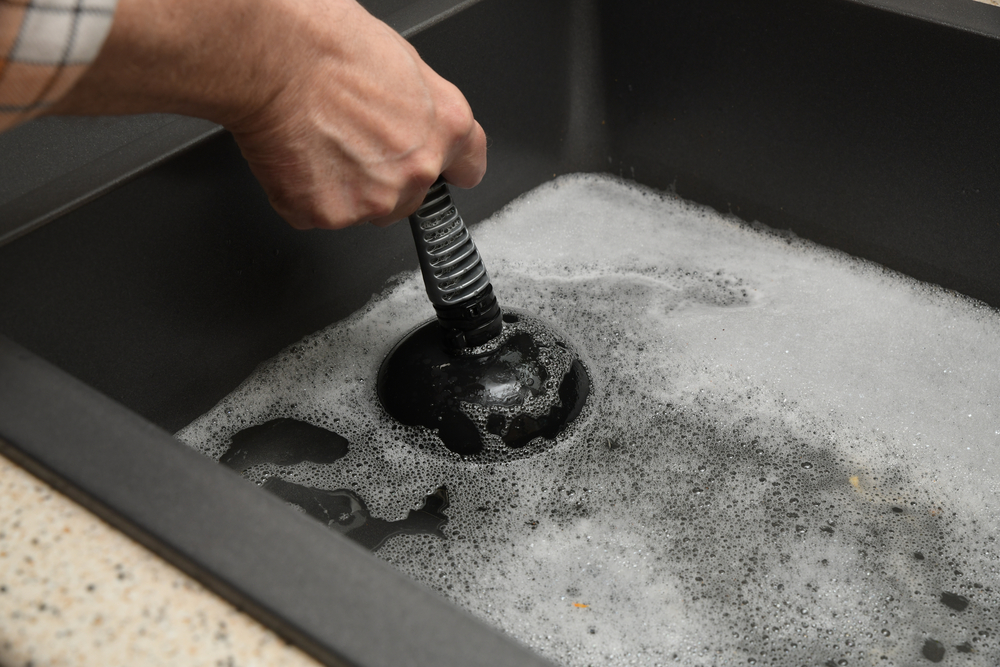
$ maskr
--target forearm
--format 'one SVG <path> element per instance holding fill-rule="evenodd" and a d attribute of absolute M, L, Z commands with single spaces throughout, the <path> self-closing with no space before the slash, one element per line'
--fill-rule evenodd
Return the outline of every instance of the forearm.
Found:
<path fill-rule="evenodd" d="M 388 223 L 412 213 L 439 173 L 458 187 L 474 187 L 485 172 L 485 136 L 461 92 L 430 69 L 402 37 L 366 12 L 355 0 L 120 0 L 114 23 L 95 61 L 68 93 L 45 110 L 54 114 L 111 114 L 173 112 L 212 120 L 229 128 L 276 210 L 293 226 L 337 228 L 361 221 Z"/>
<path fill-rule="evenodd" d="M 51 3 L 26 0 L 0 0 L 0 132 L 43 112 L 70 89 L 97 54 L 111 26 L 115 8 L 116 0 L 79 0 L 75 3 Z"/>
<path fill-rule="evenodd" d="M 300 27 L 295 25 L 296 7 L 303 3 L 274 0 L 119 0 L 113 26 L 98 56 L 71 91 L 49 109 L 48 113 L 83 115 L 171 112 L 205 118 L 228 126 L 237 122 L 246 114 L 261 107 L 281 83 L 280 57 Z M 354 2 L 331 1 L 328 5 L 353 6 Z"/>

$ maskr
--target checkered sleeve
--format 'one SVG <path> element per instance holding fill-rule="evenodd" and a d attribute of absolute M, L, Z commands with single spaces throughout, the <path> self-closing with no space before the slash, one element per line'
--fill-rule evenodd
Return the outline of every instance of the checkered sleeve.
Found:
<path fill-rule="evenodd" d="M 68 91 L 96 56 L 110 29 L 117 0 L 0 0 L 0 132 L 41 112 Z"/>

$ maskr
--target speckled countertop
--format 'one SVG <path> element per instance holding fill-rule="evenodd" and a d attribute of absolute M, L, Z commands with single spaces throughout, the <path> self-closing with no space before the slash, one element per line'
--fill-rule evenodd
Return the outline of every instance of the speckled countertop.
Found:
<path fill-rule="evenodd" d="M 8 460 L 0 456 L 0 665 L 7 667 L 125 667 L 171 665 L 225 667 L 274 666 L 307 667 L 318 663 L 115 529 Z"/>

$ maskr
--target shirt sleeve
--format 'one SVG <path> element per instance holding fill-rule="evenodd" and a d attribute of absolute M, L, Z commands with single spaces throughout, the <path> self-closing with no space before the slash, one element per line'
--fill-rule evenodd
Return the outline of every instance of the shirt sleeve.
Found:
<path fill-rule="evenodd" d="M 110 29 L 117 0 L 0 0 L 0 132 L 40 113 L 67 92 L 97 55 Z"/>

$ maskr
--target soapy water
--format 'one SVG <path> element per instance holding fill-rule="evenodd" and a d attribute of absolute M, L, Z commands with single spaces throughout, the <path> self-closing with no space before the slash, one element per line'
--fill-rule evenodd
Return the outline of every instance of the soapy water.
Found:
<path fill-rule="evenodd" d="M 280 419 L 298 420 L 339 434 L 349 444 L 335 456 L 243 457 L 243 474 L 258 483 L 317 490 L 385 522 L 401 522 L 423 511 L 427 527 L 383 535 L 376 554 L 561 665 L 834 665 L 999 664 L 1000 597 L 997 514 L 1000 375 L 993 368 L 1000 346 L 1000 316 L 987 306 L 788 235 L 753 226 L 673 197 L 600 176 L 562 177 L 523 196 L 474 231 L 502 306 L 537 314 L 572 340 L 591 374 L 592 388 L 585 411 L 562 433 L 531 456 L 486 463 L 465 459 L 443 447 L 430 429 L 394 424 L 377 403 L 374 384 L 379 365 L 395 341 L 430 315 L 418 275 L 403 276 L 357 314 L 286 349 L 178 437 L 215 459 L 230 456 L 241 431 Z"/>

